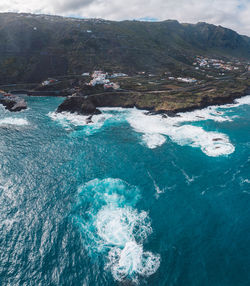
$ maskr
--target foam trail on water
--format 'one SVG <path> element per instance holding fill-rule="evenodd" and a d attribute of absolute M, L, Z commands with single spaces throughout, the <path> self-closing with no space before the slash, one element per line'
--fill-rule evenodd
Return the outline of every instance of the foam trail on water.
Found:
<path fill-rule="evenodd" d="M 160 189 L 160 188 L 157 184 L 153 177 L 152 176 L 148 170 L 148 174 L 154 185 L 155 191 L 156 189 L 156 193 L 155 195 L 156 199 L 158 199 L 160 194 L 164 193 L 165 191 L 165 189 Z"/>
<path fill-rule="evenodd" d="M 149 276 L 156 272 L 160 265 L 160 256 L 144 250 L 143 244 L 149 235 L 153 232 L 150 220 L 146 211 L 139 211 L 134 207 L 140 197 L 139 190 L 135 187 L 129 185 L 122 180 L 109 178 L 104 180 L 93 180 L 86 184 L 80 189 L 78 207 L 80 213 L 81 208 L 91 202 L 91 207 L 83 212 L 84 216 L 77 216 L 76 221 L 80 227 L 85 241 L 85 245 L 91 256 L 95 252 L 107 253 L 107 262 L 104 268 L 110 270 L 115 280 L 122 281 L 126 278 L 137 282 L 140 276 Z"/>
<path fill-rule="evenodd" d="M 29 125 L 29 123 L 27 119 L 23 118 L 5 117 L 7 118 L 0 119 L 0 125 L 1 127 L 16 126 L 25 126 Z"/>

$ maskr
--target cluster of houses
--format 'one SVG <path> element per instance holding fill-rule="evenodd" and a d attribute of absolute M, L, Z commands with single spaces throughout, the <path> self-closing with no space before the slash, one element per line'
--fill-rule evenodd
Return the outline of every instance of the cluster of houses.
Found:
<path fill-rule="evenodd" d="M 93 86 L 100 84 L 100 85 L 104 85 L 104 89 L 114 89 L 116 90 L 120 88 L 119 84 L 115 83 L 110 81 L 111 78 L 124 77 L 128 76 L 127 74 L 123 73 L 115 73 L 111 74 L 111 75 L 102 71 L 95 71 L 91 74 L 88 72 L 86 72 L 82 73 L 82 76 L 85 77 L 92 77 L 92 79 L 88 84 L 88 85 Z M 48 86 L 58 82 L 58 80 L 53 78 L 48 78 L 41 83 L 42 86 Z"/>
<path fill-rule="evenodd" d="M 198 56 L 198 58 L 197 56 L 193 65 L 196 66 L 196 69 L 203 68 L 211 68 L 222 69 L 226 71 L 232 71 L 239 70 L 239 69 L 242 64 L 243 63 L 237 62 L 238 63 L 226 62 L 222 61 L 224 60 L 215 59 L 211 59 Z"/>
<path fill-rule="evenodd" d="M 89 83 L 90 86 L 95 86 L 99 84 L 100 84 L 104 86 L 104 89 L 112 89 L 116 90 L 120 88 L 119 84 L 112 82 L 108 79 L 108 73 L 104 73 L 103 71 L 94 71 L 92 74 L 92 79 Z M 113 77 L 117 77 L 122 75 L 121 74 L 114 74 Z"/>

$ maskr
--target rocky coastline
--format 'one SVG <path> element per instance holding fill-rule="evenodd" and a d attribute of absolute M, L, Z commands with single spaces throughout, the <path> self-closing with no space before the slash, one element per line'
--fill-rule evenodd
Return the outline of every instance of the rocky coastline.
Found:
<path fill-rule="evenodd" d="M 11 94 L 5 94 L 4 92 L 0 92 L 0 104 L 2 104 L 5 108 L 6 109 L 12 112 L 19 112 L 19 111 L 27 109 L 27 104 L 24 99 L 18 96 Z"/>
<path fill-rule="evenodd" d="M 120 78 L 121 88 L 117 89 L 107 88 L 102 84 L 91 85 L 81 78 L 80 79 L 55 81 L 55 84 L 46 86 L 38 85 L 26 93 L 30 96 L 61 96 L 66 98 L 57 108 L 57 113 L 66 112 L 75 113 L 91 117 L 92 115 L 101 114 L 100 108 L 109 107 L 135 108 L 148 111 L 149 114 L 162 114 L 166 116 L 175 116 L 180 112 L 186 112 L 204 108 L 213 105 L 220 105 L 233 103 L 235 99 L 250 94 L 250 73 L 245 73 L 238 76 L 233 76 L 229 78 L 212 80 L 206 82 L 202 81 L 192 84 L 171 83 L 171 81 L 156 75 L 153 79 L 146 76 Z M 0 102 L 7 109 L 13 112 L 22 110 L 27 108 L 27 105 L 23 98 L 17 95 L 13 95 L 10 89 L 10 94 L 0 93 Z M 13 94 L 17 91 L 13 89 Z"/>
<path fill-rule="evenodd" d="M 109 92 L 96 94 L 85 96 L 74 95 L 66 98 L 63 103 L 59 105 L 57 112 L 67 112 L 90 116 L 95 114 L 99 114 L 102 112 L 97 108 L 108 107 L 116 107 L 131 108 L 136 107 L 137 109 L 146 110 L 153 114 L 164 114 L 168 116 L 176 116 L 177 113 L 184 112 L 193 111 L 197 109 L 202 109 L 206 107 L 216 105 L 231 104 L 236 99 L 250 94 L 250 83 L 246 82 L 243 87 L 236 86 L 235 88 L 230 87 L 230 89 L 222 90 L 218 89 L 215 94 L 207 94 L 205 93 L 198 97 L 196 93 L 190 95 L 183 98 L 182 94 L 176 93 L 170 93 L 162 95 L 138 92 Z"/>

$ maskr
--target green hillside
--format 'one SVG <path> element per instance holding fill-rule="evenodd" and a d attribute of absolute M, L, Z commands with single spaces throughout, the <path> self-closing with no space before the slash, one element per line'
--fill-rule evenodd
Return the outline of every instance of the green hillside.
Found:
<path fill-rule="evenodd" d="M 243 59 L 250 59 L 250 38 L 240 35 L 229 29 L 204 23 L 192 24 L 182 24 L 176 21 L 150 22 L 128 21 L 117 22 L 95 19 L 86 20 L 53 16 L 9 13 L 1 13 L 0 18 L 0 84 L 23 82 L 38 82 L 50 76 L 77 74 L 95 69 L 102 69 L 108 71 L 122 71 L 128 73 L 133 73 L 139 71 L 158 72 L 182 69 L 192 64 L 194 56 L 198 55 L 218 57 L 231 57 Z"/>

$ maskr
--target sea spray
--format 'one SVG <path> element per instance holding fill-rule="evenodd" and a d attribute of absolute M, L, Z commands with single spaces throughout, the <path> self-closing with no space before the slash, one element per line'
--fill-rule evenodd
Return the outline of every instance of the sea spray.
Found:
<path fill-rule="evenodd" d="M 153 232 L 150 220 L 146 211 L 138 211 L 135 207 L 140 197 L 140 193 L 138 188 L 134 187 L 119 179 L 113 179 L 109 178 L 102 180 L 94 180 L 87 183 L 79 189 L 78 202 L 76 208 L 75 220 L 79 226 L 84 240 L 84 245 L 90 255 L 94 255 L 98 253 L 106 254 L 106 263 L 105 268 L 110 270 L 115 280 L 121 281 L 125 279 L 129 279 L 136 282 L 139 276 L 149 276 L 156 272 L 160 265 L 160 256 L 144 250 L 143 244 L 150 234 Z"/>

